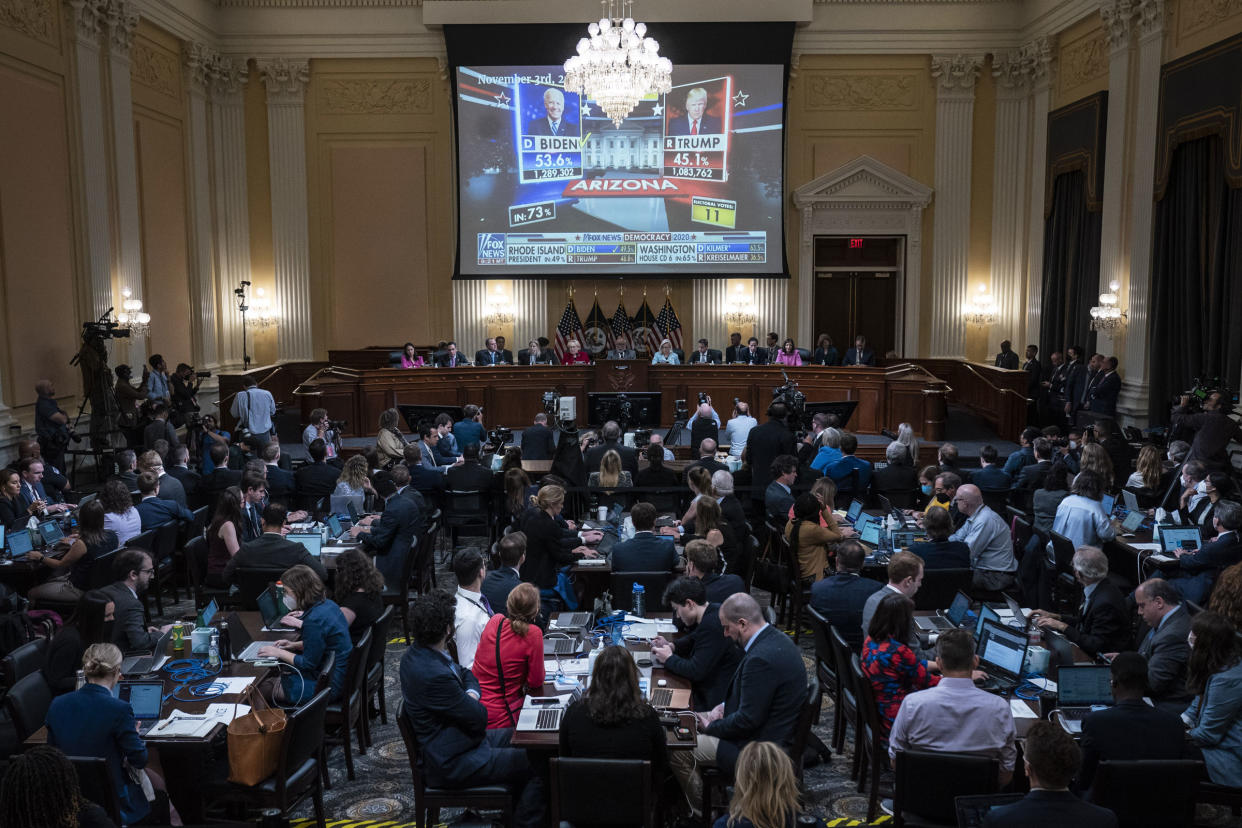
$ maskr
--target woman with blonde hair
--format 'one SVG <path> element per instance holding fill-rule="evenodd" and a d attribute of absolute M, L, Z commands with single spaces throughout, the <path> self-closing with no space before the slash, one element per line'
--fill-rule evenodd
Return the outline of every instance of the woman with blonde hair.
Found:
<path fill-rule="evenodd" d="M 556 590 L 559 570 L 574 563 L 578 557 L 598 557 L 598 552 L 586 545 L 602 539 L 602 533 L 590 529 L 578 534 L 573 523 L 560 518 L 565 498 L 565 490 L 559 485 L 545 485 L 531 499 L 531 508 L 524 513 L 520 527 L 527 537 L 526 560 L 521 569 L 521 578 L 539 588 L 541 601 L 547 606 L 549 613 L 564 607 L 564 598 Z"/>
<path fill-rule="evenodd" d="M 534 623 L 542 607 L 538 589 L 530 583 L 520 583 L 509 593 L 504 613 L 496 613 L 488 621 L 481 635 L 472 670 L 479 682 L 481 695 L 480 701 L 488 711 L 487 729 L 514 728 L 527 691 L 540 687 L 544 681 L 545 672 L 541 629 Z"/>
<path fill-rule="evenodd" d="M 799 814 L 799 793 L 792 763 L 783 749 L 774 743 L 766 741 L 756 741 L 746 745 L 739 754 L 734 773 L 734 794 L 727 816 L 722 816 L 714 823 L 714 828 L 794 828 Z"/>
<path fill-rule="evenodd" d="M 379 418 L 376 445 L 380 468 L 388 468 L 393 464 L 404 461 L 404 451 L 407 441 L 400 430 L 400 412 L 395 408 L 389 408 L 382 412 Z"/>
<path fill-rule="evenodd" d="M 374 489 L 370 480 L 368 462 L 363 455 L 359 454 L 350 457 L 344 465 L 333 494 L 338 495 L 358 495 L 365 496 L 369 494 L 374 494 Z"/>
<path fill-rule="evenodd" d="M 581 345 L 576 339 L 572 339 L 567 342 L 567 351 L 563 359 L 563 364 L 589 364 L 591 361 L 590 355 L 585 351 L 581 349 Z"/>
<path fill-rule="evenodd" d="M 633 486 L 630 472 L 623 470 L 620 454 L 615 450 L 610 449 L 602 456 L 600 470 L 589 475 L 588 486 L 610 489 L 615 488 L 628 488 Z"/>
<path fill-rule="evenodd" d="M 680 364 L 678 355 L 673 351 L 672 342 L 666 338 L 660 341 L 659 350 L 653 357 L 651 361 L 652 365 L 666 364 L 671 365 L 678 365 Z"/>
<path fill-rule="evenodd" d="M 711 482 L 712 473 L 705 466 L 696 465 L 688 468 L 686 472 L 686 481 L 689 488 L 695 495 L 681 519 L 683 525 L 692 523 L 695 516 L 696 508 L 700 498 L 709 497 L 713 499 L 717 496 Z"/>
<path fill-rule="evenodd" d="M 1114 479 L 1114 467 L 1111 459 L 1105 448 L 1100 443 L 1087 443 L 1082 450 L 1080 458 L 1080 471 L 1093 471 L 1101 476 L 1103 486 L 1102 490 L 1106 492 L 1112 488 Z"/>
<path fill-rule="evenodd" d="M 896 442 L 905 446 L 909 453 L 909 464 L 917 467 L 919 450 L 919 442 L 910 423 L 904 422 L 899 425 Z"/>
<path fill-rule="evenodd" d="M 1157 492 L 1161 487 L 1161 480 L 1163 473 L 1163 453 L 1157 446 L 1149 444 L 1143 446 L 1140 450 L 1136 465 L 1136 471 L 1130 474 L 1125 484 L 1127 488 L 1138 489 L 1146 489 L 1152 492 Z"/>

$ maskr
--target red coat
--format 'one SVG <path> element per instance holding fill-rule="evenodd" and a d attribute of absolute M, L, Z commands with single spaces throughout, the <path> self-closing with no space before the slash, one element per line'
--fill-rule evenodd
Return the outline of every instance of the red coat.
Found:
<path fill-rule="evenodd" d="M 524 638 L 518 637 L 507 617 L 497 613 L 490 618 L 481 636 L 472 670 L 480 685 L 481 701 L 488 712 L 488 729 L 513 728 L 524 698 L 523 688 L 541 686 L 545 677 L 542 632 L 538 626 L 531 623 Z M 501 697 L 501 688 L 496 662 L 496 636 L 503 622 L 500 643 L 500 655 L 505 681 L 505 696 Z M 513 716 L 512 721 L 506 711 L 506 699 Z"/>
<path fill-rule="evenodd" d="M 580 349 L 576 355 L 566 351 L 561 361 L 564 364 L 589 364 L 591 360 L 590 355 L 585 349 Z"/>

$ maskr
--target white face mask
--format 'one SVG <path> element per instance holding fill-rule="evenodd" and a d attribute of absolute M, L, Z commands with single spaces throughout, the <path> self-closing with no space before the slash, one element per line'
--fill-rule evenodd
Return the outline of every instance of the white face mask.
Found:
<path fill-rule="evenodd" d="M 1073 450 L 1077 449 L 1078 445 L 1077 441 L 1072 441 L 1072 440 L 1068 442 L 1069 449 Z"/>
<path fill-rule="evenodd" d="M 283 601 L 286 607 L 291 611 L 295 611 L 297 608 L 297 598 L 291 594 L 286 592 L 283 597 Z"/>
<path fill-rule="evenodd" d="M 1207 487 L 1208 485 L 1206 480 L 1198 483 L 1195 488 L 1196 492 L 1200 494 L 1208 494 L 1208 489 Z"/>

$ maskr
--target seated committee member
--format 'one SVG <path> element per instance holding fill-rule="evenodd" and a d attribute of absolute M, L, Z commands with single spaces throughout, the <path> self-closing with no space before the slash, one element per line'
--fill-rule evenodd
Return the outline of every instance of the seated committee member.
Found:
<path fill-rule="evenodd" d="M 732 641 L 725 637 L 719 616 L 720 604 L 709 601 L 704 584 L 694 577 L 684 576 L 673 580 L 665 590 L 664 600 L 688 631 L 672 643 L 660 636 L 652 640 L 651 653 L 668 672 L 691 681 L 693 708 L 697 711 L 708 711 L 725 700 L 728 687 L 742 655 Z"/>
<path fill-rule="evenodd" d="M 709 341 L 704 338 L 698 340 L 696 349 L 690 354 L 687 360 L 688 364 L 718 364 L 722 361 L 720 351 L 708 348 Z"/>
<path fill-rule="evenodd" d="M 810 603 L 831 625 L 835 626 L 852 650 L 857 653 L 861 648 L 864 638 L 862 622 L 863 609 L 872 595 L 884 589 L 884 585 L 874 579 L 861 577 L 861 573 L 867 550 L 856 540 L 844 540 L 836 546 L 836 573 L 812 585 Z"/>
<path fill-rule="evenodd" d="M 650 364 L 655 365 L 664 364 L 673 365 L 680 365 L 679 356 L 673 351 L 672 342 L 667 338 L 660 341 L 658 353 L 654 354 Z"/>
<path fill-rule="evenodd" d="M 1229 620 L 1214 612 L 1206 611 L 1194 616 L 1189 639 L 1191 653 L 1188 665 L 1188 686 L 1197 695 L 1181 718 L 1189 729 L 1186 737 L 1200 749 L 1211 781 L 1216 784 L 1242 789 L 1242 648 L 1236 631 Z"/>
<path fill-rule="evenodd" d="M 937 664 L 942 678 L 937 686 L 909 694 L 902 703 L 892 727 L 888 749 L 890 760 L 895 760 L 897 752 L 908 749 L 941 752 L 958 752 L 985 755 L 999 760 L 999 784 L 1004 787 L 1011 779 L 1016 759 L 1015 728 L 1008 700 L 975 687 L 973 677 L 978 664 L 973 635 L 969 630 L 955 629 L 942 632 L 936 644 Z"/>
<path fill-rule="evenodd" d="M 1072 562 L 1075 579 L 1083 586 L 1083 599 L 1076 618 L 1063 616 L 1042 609 L 1033 614 L 1036 625 L 1060 632 L 1091 656 L 1101 653 L 1122 651 L 1130 646 L 1130 615 L 1125 598 L 1115 584 L 1108 580 L 1109 562 L 1102 550 L 1096 547 L 1082 546 L 1075 551 Z"/>
<path fill-rule="evenodd" d="M 470 670 L 473 666 L 479 640 L 486 625 L 493 613 L 490 603 L 480 591 L 482 581 L 486 574 L 486 568 L 481 554 L 476 548 L 468 547 L 457 552 L 452 558 L 452 568 L 457 582 L 454 631 L 458 663 Z"/>
<path fill-rule="evenodd" d="M 563 91 L 554 87 L 550 87 L 545 90 L 542 99 L 545 112 L 545 116 L 529 121 L 526 125 L 525 134 L 539 136 L 577 136 L 579 127 L 577 123 L 563 118 L 565 104 Z"/>
<path fill-rule="evenodd" d="M 529 426 L 522 430 L 520 441 L 523 460 L 538 461 L 547 461 L 553 459 L 556 446 L 554 433 L 547 425 L 548 418 L 546 413 L 541 412 L 535 415 L 533 425 Z"/>
<path fill-rule="evenodd" d="M 545 823 L 542 786 L 533 773 L 525 750 L 508 747 L 513 732 L 509 729 L 487 730 L 488 711 L 480 701 L 480 686 L 476 676 L 453 661 L 446 650 L 454 622 L 454 598 L 446 592 L 439 590 L 415 597 L 408 612 L 413 640 L 400 661 L 400 682 L 403 702 L 400 714 L 405 716 L 420 747 L 427 784 L 448 789 L 494 784 L 505 784 L 518 794 L 514 824 L 523 828 L 537 828 Z"/>
<path fill-rule="evenodd" d="M 829 366 L 835 366 L 839 364 L 840 360 L 839 354 L 833 343 L 832 339 L 828 334 L 824 333 L 818 337 L 812 359 L 812 363 L 816 365 Z"/>
<path fill-rule="evenodd" d="M 445 348 L 443 353 L 437 357 L 437 366 L 451 368 L 467 366 L 471 363 L 461 354 L 459 353 L 455 342 L 449 342 Z"/>
<path fill-rule="evenodd" d="M 403 345 L 400 361 L 401 368 L 406 369 L 421 367 L 425 365 L 423 357 L 417 354 L 416 349 L 413 343 L 408 342 Z"/>
<path fill-rule="evenodd" d="M 567 343 L 567 349 L 561 364 L 590 364 L 591 360 L 590 354 L 581 348 L 581 344 L 575 339 L 570 339 Z"/>
<path fill-rule="evenodd" d="M 304 565 L 296 565 L 284 571 L 280 577 L 284 590 L 284 602 L 291 612 L 301 611 L 300 639 L 296 641 L 281 639 L 259 649 L 258 654 L 261 658 L 273 658 L 293 667 L 292 671 L 280 671 L 280 680 L 270 687 L 271 700 L 282 705 L 298 705 L 314 697 L 318 672 L 329 651 L 335 652 L 335 660 L 331 677 L 329 701 L 340 699 L 343 690 L 352 643 L 347 622 L 339 606 L 332 600 L 327 598 L 323 582 L 315 571 Z"/>
<path fill-rule="evenodd" d="M 748 339 L 746 347 L 737 351 L 735 355 L 735 362 L 753 365 L 763 365 L 768 363 L 768 355 L 763 349 L 759 347 L 759 342 L 757 338 L 752 336 Z"/>
<path fill-rule="evenodd" d="M 637 355 L 626 336 L 623 334 L 616 337 L 614 343 L 614 347 L 607 352 L 606 358 L 611 360 L 624 359 L 635 359 Z"/>
<path fill-rule="evenodd" d="M 925 569 L 965 569 L 971 566 L 970 547 L 963 541 L 953 541 L 948 538 L 953 533 L 952 518 L 946 509 L 930 509 L 925 514 L 923 520 L 923 528 L 927 536 L 927 541 L 910 544 L 909 551 L 923 559 Z"/>
<path fill-rule="evenodd" d="M 741 343 L 741 334 L 737 332 L 730 333 L 730 342 L 725 351 L 725 361 L 729 363 L 739 362 L 739 352 L 744 349 Z"/>
<path fill-rule="evenodd" d="M 533 339 L 528 342 L 528 348 L 519 350 L 518 355 L 518 364 L 531 366 L 536 365 L 553 365 L 558 364 L 554 353 L 543 349 L 537 340 Z"/>
<path fill-rule="evenodd" d="M 485 348 L 476 352 L 474 361 L 476 366 L 495 366 L 509 364 L 504 355 L 499 349 L 497 339 L 493 337 L 487 339 L 485 343 Z"/>
<path fill-rule="evenodd" d="M 124 550 L 118 554 L 114 566 L 118 580 L 102 589 L 115 604 L 115 621 L 112 640 L 124 653 L 150 652 L 162 633 L 168 630 L 171 625 L 160 627 L 146 626 L 144 622 L 144 604 L 140 595 L 145 594 L 154 573 L 150 555 L 144 550 L 137 548 Z"/>
<path fill-rule="evenodd" d="M 322 579 L 326 580 L 327 572 L 320 559 L 310 554 L 305 547 L 284 537 L 283 529 L 287 513 L 286 508 L 280 504 L 272 503 L 263 509 L 261 522 L 262 533 L 259 537 L 242 543 L 237 554 L 231 557 L 223 571 L 223 581 L 234 585 L 237 581 L 236 573 L 240 569 L 285 569 L 300 564 L 309 567 Z"/>
<path fill-rule="evenodd" d="M 696 816 L 701 797 L 702 780 L 698 768 L 704 766 L 716 766 L 732 776 L 739 751 L 753 741 L 770 741 L 786 748 L 791 742 L 796 721 L 805 700 L 807 680 L 806 671 L 799 649 L 784 632 L 766 623 L 759 605 L 749 594 L 736 594 L 722 603 L 719 615 L 724 634 L 743 650 L 742 660 L 727 688 L 725 701 L 708 712 L 696 714 L 699 735 L 695 749 L 676 751 L 669 758 L 676 776 Z"/>
<path fill-rule="evenodd" d="M 772 360 L 773 364 L 795 367 L 800 367 L 803 365 L 801 357 L 792 338 L 786 338 L 781 347 Z"/>
<path fill-rule="evenodd" d="M 634 537 L 614 545 L 611 552 L 612 572 L 638 572 L 673 571 L 678 559 L 673 539 L 655 534 L 655 523 L 657 512 L 655 506 L 647 502 L 638 502 L 631 510 L 630 515 L 635 531 Z"/>
<path fill-rule="evenodd" d="M 887 738 L 902 702 L 910 693 L 936 686 L 940 678 L 932 674 L 926 661 L 911 649 L 904 640 L 913 621 L 913 602 L 903 595 L 890 592 L 881 599 L 871 620 L 862 647 L 860 663 L 864 675 L 871 683 L 879 716 L 882 735 Z"/>
<path fill-rule="evenodd" d="M 983 819 L 983 828 L 1042 828 L 1055 825 L 1079 828 L 1117 828 L 1117 816 L 1110 810 L 1085 802 L 1068 789 L 1081 763 L 1081 753 L 1072 736 L 1057 724 L 1047 721 L 1037 721 L 1031 725 L 1024 742 L 1024 766 L 1031 789 L 1020 801 L 991 809 Z"/>
<path fill-rule="evenodd" d="M 842 362 L 842 366 L 875 366 L 875 355 L 873 350 L 867 348 L 866 340 L 865 336 L 860 335 L 855 338 L 854 346 L 848 349 Z"/>
<path fill-rule="evenodd" d="M 495 612 L 506 613 L 507 602 L 510 594 L 521 582 L 520 568 L 525 559 L 526 547 L 526 537 L 521 531 L 512 531 L 502 537 L 497 543 L 500 566 L 487 572 L 480 587 L 481 592 Z"/>
<path fill-rule="evenodd" d="M 666 136 L 716 135 L 721 133 L 721 118 L 706 113 L 709 93 L 701 87 L 695 87 L 687 93 L 685 101 L 685 114 L 669 120 L 666 127 Z"/>
<path fill-rule="evenodd" d="M 534 623 L 540 613 L 539 591 L 531 584 L 522 583 L 511 591 L 503 608 L 489 618 L 481 634 L 471 670 L 478 679 L 481 695 L 480 700 L 487 709 L 489 729 L 514 728 L 528 690 L 541 687 L 545 679 L 542 630 Z"/>

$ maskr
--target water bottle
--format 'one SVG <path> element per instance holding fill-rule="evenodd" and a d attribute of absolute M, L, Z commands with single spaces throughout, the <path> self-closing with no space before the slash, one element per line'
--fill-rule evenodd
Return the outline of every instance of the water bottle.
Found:
<path fill-rule="evenodd" d="M 637 616 L 641 617 L 645 617 L 645 587 L 639 583 L 634 583 L 632 590 L 632 613 Z"/>
<path fill-rule="evenodd" d="M 589 683 L 590 678 L 593 674 L 595 664 L 603 650 L 604 642 L 601 637 L 597 642 L 595 647 L 591 650 L 588 656 L 588 669 L 587 674 Z"/>
<path fill-rule="evenodd" d="M 219 636 L 218 632 L 213 632 L 210 640 L 208 656 L 208 663 L 210 667 L 214 669 L 219 668 L 221 664 L 219 646 Z"/>
<path fill-rule="evenodd" d="M 76 682 L 75 689 L 81 689 L 85 685 L 86 681 L 85 674 L 83 670 L 78 670 L 76 673 Z"/>
<path fill-rule="evenodd" d="M 231 640 L 227 622 L 221 622 L 218 635 L 219 645 L 218 653 L 222 663 L 227 664 L 231 662 Z"/>

